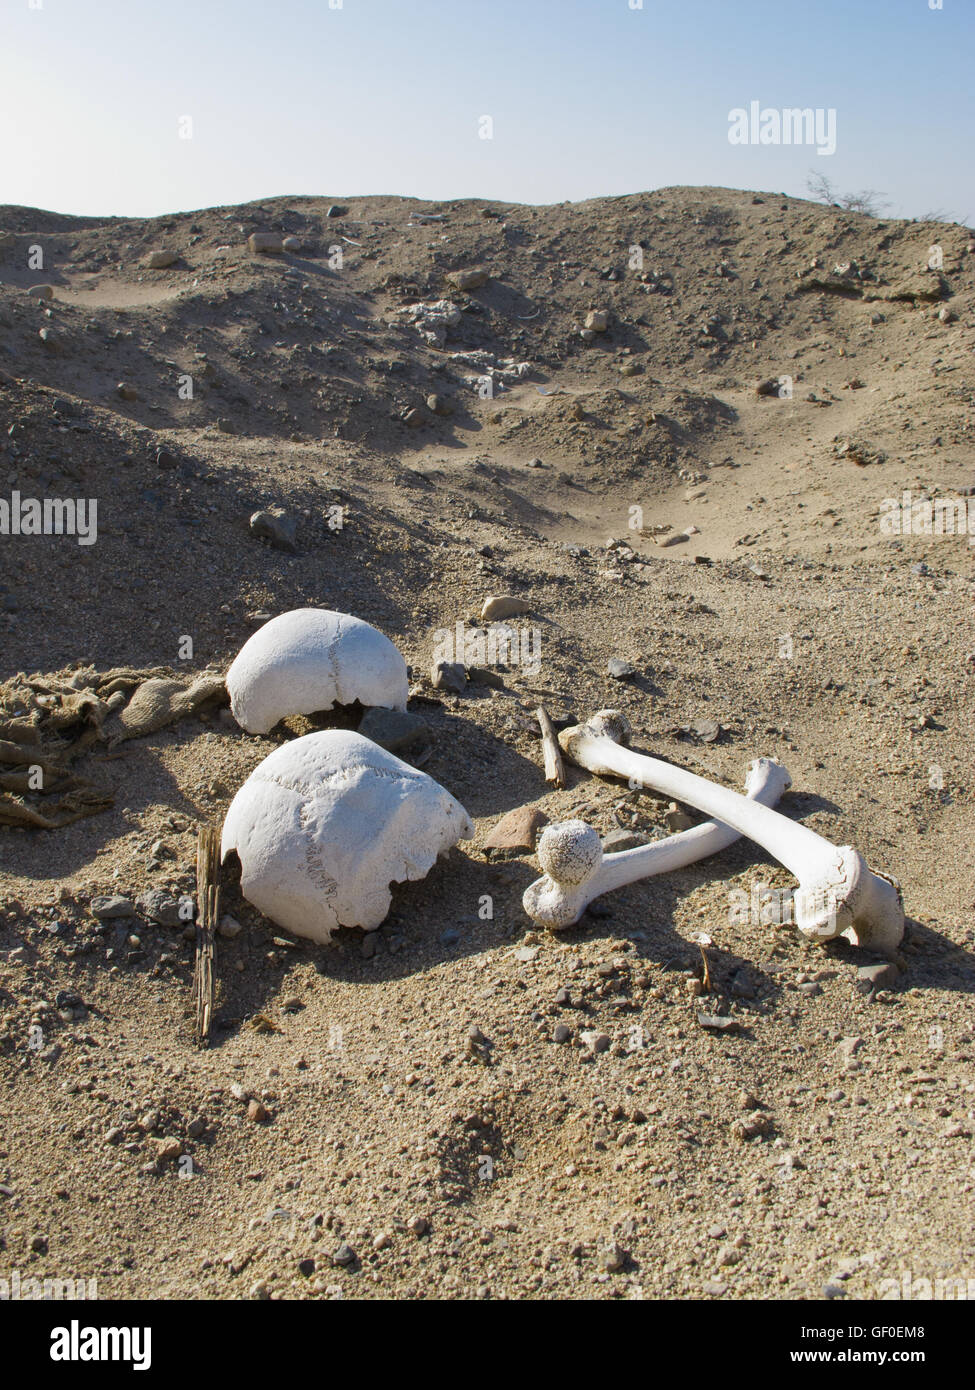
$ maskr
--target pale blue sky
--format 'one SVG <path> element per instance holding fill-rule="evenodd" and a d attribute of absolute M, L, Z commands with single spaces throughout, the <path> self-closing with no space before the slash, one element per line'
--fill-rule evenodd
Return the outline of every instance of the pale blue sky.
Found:
<path fill-rule="evenodd" d="M 283 195 L 407 194 L 433 200 L 472 196 L 537 204 L 632 192 L 674 184 L 710 184 L 804 195 L 809 168 L 823 169 L 842 191 L 873 187 L 886 192 L 894 215 L 918 217 L 935 208 L 969 221 L 975 217 L 973 61 L 975 57 L 975 0 L 944 0 L 940 11 L 923 0 L 725 0 L 608 0 L 271 0 L 0 0 L 0 201 L 75 213 L 147 215 Z M 732 146 L 727 139 L 729 111 L 755 100 L 765 107 L 836 108 L 837 152 L 828 158 L 798 146 Z M 493 140 L 478 138 L 480 117 L 493 119 Z M 180 118 L 192 119 L 192 139 L 179 139 Z"/>

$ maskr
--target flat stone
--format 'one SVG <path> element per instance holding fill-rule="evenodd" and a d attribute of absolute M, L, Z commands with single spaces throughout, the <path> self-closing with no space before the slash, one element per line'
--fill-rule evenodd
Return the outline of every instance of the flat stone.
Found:
<path fill-rule="evenodd" d="M 249 523 L 251 533 L 270 542 L 273 548 L 292 553 L 296 552 L 296 520 L 280 508 L 273 508 L 259 511 L 251 515 Z"/>
<path fill-rule="evenodd" d="M 525 614 L 531 611 L 532 606 L 530 602 L 513 596 L 490 596 L 484 600 L 480 613 L 481 621 L 495 621 Z"/>
<path fill-rule="evenodd" d="M 484 843 L 483 849 L 533 851 L 538 830 L 548 822 L 548 817 L 538 807 L 526 805 L 514 809 L 505 815 L 492 829 Z"/>
<path fill-rule="evenodd" d="M 602 333 L 608 330 L 610 319 L 610 315 L 608 310 L 602 309 L 588 311 L 584 323 L 584 328 L 589 331 L 595 333 Z"/>
<path fill-rule="evenodd" d="M 172 266 L 178 259 L 178 253 L 171 250 L 160 249 L 150 253 L 147 262 L 148 268 L 155 269 L 163 269 Z"/>
<path fill-rule="evenodd" d="M 92 898 L 89 906 L 93 916 L 102 920 L 132 916 L 135 912 L 135 907 L 129 899 L 120 895 L 97 895 Z"/>
<path fill-rule="evenodd" d="M 712 743 L 717 741 L 721 733 L 721 725 L 716 721 L 709 719 L 697 719 L 689 726 L 690 730 L 699 740 L 705 743 Z"/>
<path fill-rule="evenodd" d="M 698 1012 L 697 1021 L 702 1028 L 713 1031 L 728 1032 L 736 1030 L 739 1026 L 736 1018 L 728 1016 L 711 1015 Z"/>
<path fill-rule="evenodd" d="M 176 898 L 160 889 L 152 889 L 137 898 L 136 906 L 140 913 L 156 924 L 166 927 L 178 927 L 186 924 L 180 914 L 180 903 Z"/>
<path fill-rule="evenodd" d="M 262 254 L 282 254 L 284 250 L 283 240 L 279 235 L 267 232 L 254 232 L 248 238 L 248 246 L 251 252 Z"/>
<path fill-rule="evenodd" d="M 304 246 L 301 239 L 292 235 L 284 238 L 282 242 L 282 247 L 284 251 L 292 254 L 300 252 Z"/>
<path fill-rule="evenodd" d="M 889 989 L 895 987 L 900 977 L 900 972 L 897 966 L 889 961 L 872 963 L 862 966 L 858 969 L 858 986 L 866 992 L 881 989 Z"/>
<path fill-rule="evenodd" d="M 431 736 L 430 726 L 421 716 L 410 712 L 373 707 L 366 711 L 358 727 L 358 732 L 387 751 L 397 752 Z"/>
<path fill-rule="evenodd" d="M 445 277 L 448 283 L 457 289 L 464 292 L 480 288 L 487 284 L 490 277 L 486 270 L 476 268 L 465 270 L 458 270 L 450 272 Z"/>
<path fill-rule="evenodd" d="M 466 670 L 463 663 L 440 660 L 432 666 L 430 678 L 434 688 L 460 693 L 466 691 L 467 681 Z"/>
<path fill-rule="evenodd" d="M 473 666 L 467 670 L 469 682 L 476 684 L 485 685 L 491 688 L 500 689 L 505 689 L 504 679 L 501 673 L 489 668 Z"/>
<path fill-rule="evenodd" d="M 46 284 L 30 286 L 27 293 L 29 297 L 49 301 L 54 298 L 54 291 L 53 286 Z"/>
<path fill-rule="evenodd" d="M 607 667 L 608 675 L 617 680 L 630 680 L 638 675 L 638 670 L 633 664 L 621 658 L 613 657 L 608 662 Z"/>
<path fill-rule="evenodd" d="M 604 854 L 617 853 L 640 847 L 646 843 L 645 837 L 622 828 L 608 833 L 602 841 L 602 847 Z"/>

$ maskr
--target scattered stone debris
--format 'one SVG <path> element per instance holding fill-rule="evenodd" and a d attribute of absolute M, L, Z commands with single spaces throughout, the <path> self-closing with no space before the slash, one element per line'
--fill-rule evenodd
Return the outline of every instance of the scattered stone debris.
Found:
<path fill-rule="evenodd" d="M 879 465 L 886 461 L 886 454 L 869 443 L 848 438 L 837 438 L 834 442 L 834 451 L 837 457 L 848 459 L 860 466 Z"/>

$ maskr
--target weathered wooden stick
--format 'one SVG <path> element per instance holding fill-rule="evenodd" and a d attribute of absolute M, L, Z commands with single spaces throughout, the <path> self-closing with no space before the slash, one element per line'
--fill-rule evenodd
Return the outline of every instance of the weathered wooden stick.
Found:
<path fill-rule="evenodd" d="M 540 706 L 536 711 L 536 717 L 541 728 L 545 767 L 545 780 L 559 789 L 566 786 L 564 763 L 553 725 L 544 706 Z"/>
<path fill-rule="evenodd" d="M 219 907 L 219 834 L 216 826 L 208 823 L 201 826 L 199 832 L 197 862 L 197 926 L 194 989 L 196 1012 L 196 1041 L 200 1048 L 208 1047 L 213 1008 L 214 981 L 213 976 L 213 947 Z"/>

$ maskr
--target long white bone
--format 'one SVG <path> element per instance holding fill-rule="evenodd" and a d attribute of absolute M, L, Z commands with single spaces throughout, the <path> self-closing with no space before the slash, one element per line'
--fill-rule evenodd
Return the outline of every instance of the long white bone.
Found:
<path fill-rule="evenodd" d="M 390 910 L 390 882 L 420 879 L 458 839 L 470 839 L 474 828 L 462 805 L 433 779 L 355 732 L 328 730 L 300 737 L 276 749 L 256 768 L 231 801 L 222 831 L 221 859 L 235 849 L 241 861 L 241 889 L 245 897 L 274 922 L 300 936 L 325 943 L 338 926 L 377 928 Z"/>
<path fill-rule="evenodd" d="M 716 821 L 708 821 L 683 832 L 643 846 L 604 856 L 597 832 L 580 820 L 572 820 L 547 827 L 540 838 L 537 854 L 545 875 L 527 887 L 522 902 L 529 916 L 550 930 L 557 931 L 576 923 L 591 901 L 606 893 L 648 877 L 670 872 L 723 850 L 740 838 L 740 833 Z M 771 758 L 761 758 L 751 763 L 746 780 L 746 796 L 765 805 L 773 806 L 792 783 L 786 768 Z"/>
<path fill-rule="evenodd" d="M 873 872 L 853 846 L 837 847 L 808 828 L 755 801 L 684 770 L 620 745 L 630 734 L 626 719 L 616 711 L 599 711 L 589 723 L 564 730 L 559 737 L 562 748 L 575 763 L 597 774 L 624 777 L 690 804 L 760 844 L 800 881 L 794 900 L 797 929 L 812 939 L 827 940 L 843 934 L 856 943 L 889 954 L 895 953 L 904 933 L 904 913 L 900 886 L 895 880 Z"/>
<path fill-rule="evenodd" d="M 378 630 L 354 616 L 330 610 L 307 608 L 287 612 L 269 621 L 248 639 L 228 670 L 226 681 L 234 717 L 247 732 L 264 735 L 286 716 L 313 713 L 358 700 L 363 705 L 405 710 L 409 693 L 406 663 L 395 645 Z"/>

